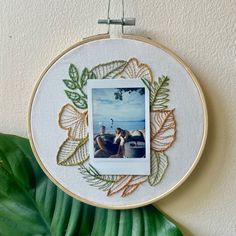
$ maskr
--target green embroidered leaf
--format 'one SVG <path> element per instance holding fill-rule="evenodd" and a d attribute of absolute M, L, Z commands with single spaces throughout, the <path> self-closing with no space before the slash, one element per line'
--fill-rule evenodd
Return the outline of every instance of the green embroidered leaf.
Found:
<path fill-rule="evenodd" d="M 158 81 L 155 81 L 151 82 L 145 79 L 141 79 L 148 88 L 150 92 L 150 107 L 153 109 L 166 109 L 167 107 L 167 105 L 166 105 L 169 100 L 168 98 L 169 94 L 169 89 L 167 89 L 169 78 L 166 76 L 161 76 L 163 77 L 158 77 Z"/>
<path fill-rule="evenodd" d="M 132 236 L 181 236 L 182 234 L 178 228 L 159 211 L 154 207 L 150 206 L 127 210 L 111 210 L 93 207 L 78 201 L 69 196 L 53 184 L 42 171 L 32 153 L 29 143 L 27 139 L 9 135 L 0 134 L 0 235 L 22 236 L 41 235 L 50 236 L 54 235 L 61 236 L 77 235 L 86 236 Z M 78 189 L 80 186 L 80 182 L 78 182 Z"/>
<path fill-rule="evenodd" d="M 87 109 L 87 103 L 85 99 L 81 98 L 77 100 L 72 100 L 73 103 L 77 108 L 82 109 Z"/>
<path fill-rule="evenodd" d="M 86 161 L 88 158 L 88 152 L 86 142 L 87 144 L 88 138 L 87 136 L 85 139 L 80 139 L 82 140 L 78 141 L 67 139 L 63 142 L 58 151 L 57 156 L 57 163 L 58 165 L 69 166 L 79 165 Z"/>
<path fill-rule="evenodd" d="M 100 175 L 98 171 L 91 165 L 89 163 L 89 165 L 87 168 L 85 165 L 81 165 L 79 169 L 80 173 L 82 174 L 84 179 L 90 184 L 88 185 L 94 186 L 104 191 L 108 190 L 108 189 L 118 178 L 118 176 L 110 175 Z"/>
<path fill-rule="evenodd" d="M 72 101 L 75 100 L 79 100 L 81 97 L 78 93 L 69 91 L 67 90 L 65 90 L 65 92 L 68 98 L 72 100 Z"/>
<path fill-rule="evenodd" d="M 82 73 L 81 77 L 79 81 L 80 81 L 80 87 L 83 88 L 87 83 L 88 78 L 89 80 L 89 72 L 87 68 L 84 68 L 82 72 Z"/>
<path fill-rule="evenodd" d="M 126 61 L 120 60 L 118 61 L 114 61 L 107 63 L 98 65 L 98 66 L 95 67 L 90 71 L 94 73 L 97 79 L 112 79 L 118 74 L 122 71 L 127 63 Z"/>
<path fill-rule="evenodd" d="M 76 89 L 77 85 L 76 87 L 76 83 L 70 80 L 63 80 L 64 84 L 65 82 L 66 87 L 72 90 Z"/>
<path fill-rule="evenodd" d="M 95 74 L 93 73 L 95 72 L 90 71 L 89 74 L 89 79 L 97 79 Z"/>
<path fill-rule="evenodd" d="M 72 91 L 65 90 L 65 92 L 67 96 L 71 101 L 72 99 L 73 104 L 78 108 L 81 109 L 86 109 L 87 107 L 87 103 L 86 99 L 82 97 L 82 96 L 75 92 L 70 92 Z"/>
<path fill-rule="evenodd" d="M 71 79 L 75 82 L 78 82 L 79 78 L 79 74 L 77 68 L 72 64 L 70 64 L 69 69 L 69 75 Z"/>
<path fill-rule="evenodd" d="M 148 181 L 151 186 L 154 186 L 158 184 L 161 180 L 168 166 L 168 158 L 164 153 L 160 152 L 151 151 L 151 174 L 148 178 Z"/>

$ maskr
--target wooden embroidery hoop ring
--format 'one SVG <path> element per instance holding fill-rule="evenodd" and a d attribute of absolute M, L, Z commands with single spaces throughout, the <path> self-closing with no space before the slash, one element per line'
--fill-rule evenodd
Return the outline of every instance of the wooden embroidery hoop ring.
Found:
<path fill-rule="evenodd" d="M 163 198 L 172 192 L 176 189 L 185 181 L 195 168 L 200 159 L 203 152 L 207 137 L 208 127 L 208 118 L 206 102 L 200 85 L 195 76 L 188 66 L 183 62 L 183 60 L 169 49 L 162 45 L 157 42 L 150 39 L 142 36 L 123 34 L 121 38 L 139 41 L 150 44 L 161 49 L 174 58 L 182 65 L 191 78 L 198 91 L 201 101 L 203 110 L 204 120 L 204 127 L 201 144 L 197 155 L 194 161 L 191 166 L 183 177 L 171 188 L 162 194 L 147 201 L 140 203 L 124 205 L 114 205 L 110 206 L 94 202 L 81 197 L 73 193 L 67 189 L 54 178 L 47 170 L 41 160 L 38 154 L 33 141 L 31 126 L 31 114 L 33 101 L 37 90 L 40 83 L 44 76 L 51 67 L 65 54 L 71 50 L 77 47 L 92 41 L 111 38 L 109 34 L 100 34 L 102 35 L 97 35 L 86 38 L 81 41 L 76 43 L 65 50 L 52 61 L 42 73 L 39 79 L 34 87 L 32 95 L 30 100 L 28 114 L 28 134 L 30 142 L 32 149 L 37 161 L 41 168 L 50 180 L 62 190 L 69 195 L 74 198 L 85 203 L 98 207 L 110 209 L 128 209 L 135 208 L 151 204 Z"/>

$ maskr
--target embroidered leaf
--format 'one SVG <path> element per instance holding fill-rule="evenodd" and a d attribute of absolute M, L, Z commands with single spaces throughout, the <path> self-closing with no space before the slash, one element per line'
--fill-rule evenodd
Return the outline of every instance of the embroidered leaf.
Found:
<path fill-rule="evenodd" d="M 168 85 L 169 78 L 166 76 L 159 77 L 157 81 L 153 81 L 152 73 L 148 65 L 142 64 L 135 58 L 130 58 L 128 62 L 120 60 L 98 65 L 90 71 L 86 68 L 84 68 L 79 78 L 79 73 L 75 66 L 71 63 L 69 70 L 69 75 L 72 80 L 64 80 L 65 85 L 71 90 L 74 91 L 65 90 L 67 96 L 78 109 L 87 109 L 87 102 L 86 87 L 88 79 L 99 79 L 128 78 L 141 79 L 148 88 L 150 92 L 150 105 L 152 109 L 151 114 L 151 147 L 153 151 L 160 152 L 154 155 L 154 157 L 159 156 L 156 158 L 152 158 L 152 174 L 149 179 L 149 183 L 152 185 L 158 184 L 161 179 L 167 166 L 168 162 L 164 160 L 165 154 L 163 152 L 171 146 L 175 139 L 176 133 L 176 125 L 173 110 L 163 110 L 167 108 L 169 92 Z M 125 197 L 137 189 L 139 186 L 149 178 L 146 176 L 121 176 L 101 175 L 91 166 L 87 167 L 83 165 L 80 170 L 86 180 L 92 185 L 107 191 L 107 195 L 110 196 L 120 191 L 122 197 Z M 87 112 L 81 113 L 68 103 L 60 113 L 59 123 L 62 128 L 68 130 L 68 136 L 71 141 L 78 141 L 87 135 Z M 68 145 L 73 145 L 69 141 Z M 82 148 L 78 150 L 83 150 Z"/>
<path fill-rule="evenodd" d="M 141 184 L 137 184 L 133 185 L 128 185 L 123 191 L 121 195 L 121 197 L 125 197 L 129 195 L 135 191 L 139 186 Z"/>
<path fill-rule="evenodd" d="M 144 175 L 139 175 L 137 176 L 133 176 L 132 180 L 130 181 L 129 185 L 134 185 L 142 183 L 146 181 L 148 177 Z"/>
<path fill-rule="evenodd" d="M 148 181 L 151 186 L 154 186 L 158 184 L 161 180 L 168 166 L 168 158 L 164 153 L 160 152 L 159 153 L 154 151 L 152 151 L 151 158 L 151 174 L 148 178 Z"/>
<path fill-rule="evenodd" d="M 121 73 L 120 74 L 121 78 L 136 79 L 144 79 L 148 81 L 152 81 L 153 80 L 151 71 L 149 67 L 145 64 L 140 64 L 136 58 L 130 58 L 125 67 Z"/>
<path fill-rule="evenodd" d="M 65 92 L 67 96 L 73 103 L 77 108 L 82 109 L 86 109 L 87 107 L 87 103 L 85 99 L 85 98 L 82 97 L 82 96 L 75 92 L 70 92 L 72 91 L 65 90 Z"/>
<path fill-rule="evenodd" d="M 133 177 L 134 176 L 123 176 L 118 180 L 120 181 L 115 182 L 109 189 L 107 193 L 107 196 L 110 196 L 124 189 L 128 186 L 131 181 Z"/>
<path fill-rule="evenodd" d="M 112 184 L 111 189 L 110 187 L 107 193 L 107 196 L 110 196 L 116 193 L 121 191 L 121 196 L 124 197 L 125 197 L 130 194 L 139 187 L 139 185 L 146 181 L 148 177 L 146 176 L 122 176 L 119 180 Z"/>
<path fill-rule="evenodd" d="M 146 181 L 148 178 L 148 176 L 133 176 L 133 177 L 129 184 L 128 185 L 123 191 L 121 195 L 123 197 L 125 197 L 134 192 L 142 183 L 146 182 Z"/>
<path fill-rule="evenodd" d="M 87 109 L 87 103 L 85 99 L 81 98 L 77 100 L 74 100 L 72 101 L 75 106 L 80 109 Z"/>
<path fill-rule="evenodd" d="M 92 71 L 90 71 L 89 74 L 89 79 L 97 79 L 95 73 Z"/>
<path fill-rule="evenodd" d="M 151 113 L 151 148 L 157 152 L 161 152 L 167 150 L 172 144 L 175 140 L 176 136 L 176 123 L 174 115 L 174 109 L 172 110 L 152 110 Z"/>
<path fill-rule="evenodd" d="M 72 100 L 72 101 L 75 100 L 79 100 L 81 97 L 78 93 L 69 91 L 67 90 L 65 90 L 65 92 L 68 98 Z"/>
<path fill-rule="evenodd" d="M 108 63 L 97 65 L 99 66 L 94 67 L 91 71 L 95 75 L 97 79 L 112 79 L 123 70 L 127 62 L 122 60 L 118 60 L 120 61 L 113 61 Z"/>
<path fill-rule="evenodd" d="M 70 64 L 69 69 L 69 75 L 71 79 L 75 82 L 78 82 L 79 78 L 79 74 L 77 68 L 74 66 L 76 65 Z"/>
<path fill-rule="evenodd" d="M 104 191 L 105 191 L 115 182 L 120 178 L 119 176 L 107 175 L 100 175 L 97 171 L 93 166 L 89 164 L 89 165 L 87 168 L 85 165 L 81 165 L 79 169 L 80 173 L 82 174 L 84 179 L 88 182 L 90 186 L 94 186 Z"/>
<path fill-rule="evenodd" d="M 81 164 L 88 159 L 88 149 L 87 145 L 88 137 L 84 138 L 79 141 L 67 139 L 61 145 L 57 154 L 57 163 L 58 165 L 69 166 L 79 165 Z"/>
<path fill-rule="evenodd" d="M 63 80 L 64 84 L 65 82 L 66 87 L 72 90 L 76 89 L 76 83 L 70 80 Z"/>
<path fill-rule="evenodd" d="M 148 88 L 150 92 L 150 107 L 153 109 L 166 109 L 167 107 L 167 105 L 166 105 L 169 100 L 168 98 L 169 94 L 169 89 L 167 89 L 169 79 L 167 76 L 163 76 L 158 78 L 158 81 L 155 81 L 151 82 L 146 79 L 141 79 Z"/>
<path fill-rule="evenodd" d="M 82 74 L 80 80 L 80 85 L 82 89 L 87 83 L 88 78 L 89 80 L 89 72 L 87 68 L 84 68 L 83 72 L 82 70 Z"/>
<path fill-rule="evenodd" d="M 87 96 L 84 90 L 88 79 L 94 79 L 95 77 L 94 73 L 91 72 L 86 68 L 85 67 L 80 78 L 79 75 L 79 73 L 76 67 L 72 64 L 70 64 L 69 71 L 69 75 L 71 79 L 72 80 L 63 80 L 63 81 L 67 87 L 68 88 L 72 90 L 76 90 L 76 92 L 74 91 L 65 90 L 65 92 L 67 96 L 73 103 L 77 108 L 82 109 L 86 109 L 87 107 Z"/>
<path fill-rule="evenodd" d="M 58 122 L 60 127 L 68 131 L 68 137 L 73 140 L 79 140 L 85 138 L 87 135 L 87 112 L 80 112 L 75 109 L 72 105 L 68 104 L 64 105 L 66 106 L 63 106 L 59 114 L 59 120 Z"/>

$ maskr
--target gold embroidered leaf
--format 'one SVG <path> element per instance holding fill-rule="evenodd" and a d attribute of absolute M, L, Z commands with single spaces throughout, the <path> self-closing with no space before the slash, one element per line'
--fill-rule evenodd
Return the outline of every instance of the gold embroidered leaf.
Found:
<path fill-rule="evenodd" d="M 152 110 L 151 113 L 151 148 L 156 151 L 158 152 L 162 152 L 168 149 L 172 144 L 175 140 L 176 136 L 176 123 L 174 115 L 174 109 L 172 110 Z"/>
<path fill-rule="evenodd" d="M 149 81 L 152 81 L 152 75 L 151 70 L 148 65 L 139 63 L 137 59 L 135 58 L 131 58 L 128 62 L 127 64 L 123 70 L 120 74 L 121 79 L 122 78 L 126 78 L 131 79 L 129 78 L 138 79 L 145 79 Z"/>
<path fill-rule="evenodd" d="M 107 193 L 107 196 L 110 196 L 122 190 L 126 187 L 127 187 L 129 183 L 132 179 L 132 176 L 123 176 L 118 180 L 120 181 L 117 181 L 114 183 L 112 185 L 109 189 Z"/>
<path fill-rule="evenodd" d="M 134 185 L 142 183 L 146 181 L 148 177 L 143 175 L 139 175 L 137 176 L 133 176 L 132 180 L 130 181 L 129 185 Z"/>
<path fill-rule="evenodd" d="M 148 181 L 151 186 L 154 186 L 158 184 L 161 180 L 168 166 L 168 158 L 164 153 L 160 152 L 158 152 L 152 151 L 151 156 L 151 174 L 148 178 Z"/>
<path fill-rule="evenodd" d="M 63 129 L 67 130 L 68 132 L 68 137 L 73 140 L 79 140 L 85 138 L 87 134 L 87 126 L 86 128 L 87 122 L 87 112 L 80 112 L 75 109 L 72 105 L 68 104 L 64 105 L 66 106 L 63 106 L 59 114 L 59 126 Z"/>
<path fill-rule="evenodd" d="M 97 80 L 98 79 L 112 79 L 123 70 L 127 62 L 122 60 L 118 60 L 120 61 L 114 61 L 107 63 L 98 65 L 98 66 L 95 67 L 90 71 L 95 74 Z"/>
<path fill-rule="evenodd" d="M 81 141 L 73 140 L 72 140 L 68 138 L 63 142 L 58 151 L 57 156 L 57 163 L 58 165 L 69 166 L 79 165 L 81 164 L 88 159 L 88 146 L 87 148 L 88 135 L 86 138 L 79 140 Z"/>
<path fill-rule="evenodd" d="M 139 185 L 146 181 L 148 177 L 146 176 L 122 176 L 119 180 L 112 184 L 112 185 L 109 189 L 107 193 L 107 196 L 110 196 L 116 193 L 121 191 L 121 196 L 124 197 L 125 197 L 130 194 L 135 190 L 137 189 Z"/>
<path fill-rule="evenodd" d="M 148 179 L 148 176 L 133 176 L 132 180 L 129 182 L 128 186 L 126 186 L 122 192 L 121 196 L 124 197 L 125 197 L 132 193 L 143 183 Z"/>
<path fill-rule="evenodd" d="M 129 195 L 135 191 L 139 186 L 141 184 L 137 184 L 133 185 L 128 185 L 123 191 L 121 195 L 121 197 L 125 197 Z"/>

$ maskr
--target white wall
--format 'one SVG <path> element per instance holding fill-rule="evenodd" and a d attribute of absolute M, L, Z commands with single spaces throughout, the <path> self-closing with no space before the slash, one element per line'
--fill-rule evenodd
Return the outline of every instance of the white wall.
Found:
<path fill-rule="evenodd" d="M 176 221 L 186 235 L 209 236 L 231 236 L 236 235 L 236 161 L 235 157 L 236 149 L 236 123 L 235 119 L 236 115 L 235 95 L 236 83 L 236 0 L 144 0 L 140 1 L 126 0 L 126 12 L 128 16 L 135 16 L 137 20 L 136 27 L 127 29 L 126 33 L 133 33 L 151 37 L 173 50 L 189 65 L 198 77 L 206 96 L 209 114 L 209 135 L 206 148 L 201 160 L 194 172 L 180 188 L 164 199 L 154 204 Z M 96 22 L 98 18 L 106 17 L 106 9 L 107 1 L 90 0 L 0 0 L 0 132 L 11 133 L 27 137 L 26 123 L 28 103 L 33 86 L 42 71 L 53 58 L 63 50 L 83 37 L 106 32 L 106 26 L 98 26 Z M 112 15 L 118 15 L 120 0 L 112 0 Z"/>

